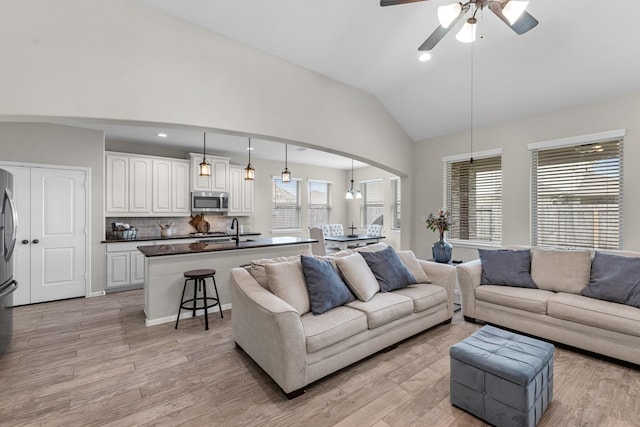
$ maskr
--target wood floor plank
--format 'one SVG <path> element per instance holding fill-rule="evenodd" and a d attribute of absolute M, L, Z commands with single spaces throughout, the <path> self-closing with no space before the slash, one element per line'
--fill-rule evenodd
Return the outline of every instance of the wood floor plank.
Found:
<path fill-rule="evenodd" d="M 458 311 L 450 325 L 442 325 L 399 344 L 395 349 L 375 355 L 309 386 L 303 395 L 289 402 L 273 381 L 243 352 L 234 347 L 231 329 L 232 311 L 225 311 L 224 318 L 211 314 L 209 331 L 205 331 L 202 318 L 182 319 L 178 331 L 170 324 L 147 327 L 144 323 L 142 290 L 136 290 L 87 299 L 76 299 L 14 308 L 14 337 L 7 353 L 0 358 L 0 426 L 116 426 L 129 425 L 168 426 L 331 426 L 336 425 L 388 427 L 407 426 L 486 427 L 482 421 L 452 406 L 449 399 L 449 347 L 477 330 L 481 325 L 465 322 Z M 555 350 L 554 399 L 540 422 L 539 427 L 572 426 L 636 427 L 640 418 L 640 370 L 568 350 L 560 346 Z"/>

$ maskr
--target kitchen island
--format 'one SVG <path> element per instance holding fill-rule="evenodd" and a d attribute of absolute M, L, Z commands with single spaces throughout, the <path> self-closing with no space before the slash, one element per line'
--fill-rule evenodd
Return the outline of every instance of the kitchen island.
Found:
<path fill-rule="evenodd" d="M 184 279 L 183 273 L 190 270 L 211 268 L 216 270 L 216 283 L 223 310 L 231 308 L 230 270 L 233 268 L 248 264 L 256 259 L 298 255 L 310 248 L 310 244 L 318 240 L 293 237 L 273 237 L 269 238 L 250 239 L 246 241 L 234 242 L 166 244 L 137 247 L 145 255 L 145 278 L 144 285 L 146 325 L 151 326 L 176 320 Z M 214 295 L 210 279 L 207 283 L 207 295 Z M 191 313 L 183 312 L 182 317 L 190 317 Z M 217 308 L 211 310 L 211 314 L 217 313 Z M 189 286 L 186 292 L 192 292 Z M 203 314 L 201 309 L 199 314 Z"/>

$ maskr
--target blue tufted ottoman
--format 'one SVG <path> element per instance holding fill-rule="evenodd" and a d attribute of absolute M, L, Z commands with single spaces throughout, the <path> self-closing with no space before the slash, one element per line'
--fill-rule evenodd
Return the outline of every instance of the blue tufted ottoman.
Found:
<path fill-rule="evenodd" d="M 495 426 L 522 426 L 533 427 L 539 422 L 553 396 L 553 363 L 554 345 L 487 325 L 450 348 L 450 396 L 452 404 Z"/>

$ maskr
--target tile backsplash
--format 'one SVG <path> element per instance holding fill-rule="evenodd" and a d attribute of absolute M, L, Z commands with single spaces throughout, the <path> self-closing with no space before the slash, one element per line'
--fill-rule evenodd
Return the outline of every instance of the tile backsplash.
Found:
<path fill-rule="evenodd" d="M 186 235 L 196 232 L 196 229 L 189 224 L 191 217 L 106 217 L 105 222 L 105 235 L 107 240 L 112 238 L 112 223 L 126 223 L 137 230 L 137 238 L 160 237 L 160 228 L 159 223 L 164 224 L 174 223 L 173 229 L 175 235 Z M 226 232 L 228 227 L 230 227 L 233 217 L 222 215 L 205 215 L 205 219 L 210 223 L 210 231 L 215 232 Z M 244 232 L 251 231 L 257 231 L 251 229 L 251 217 L 238 217 L 238 221 L 242 226 Z"/>

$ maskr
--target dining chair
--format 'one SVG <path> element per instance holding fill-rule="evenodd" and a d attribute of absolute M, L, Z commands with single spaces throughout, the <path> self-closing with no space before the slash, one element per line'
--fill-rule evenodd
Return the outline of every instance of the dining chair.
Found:
<path fill-rule="evenodd" d="M 310 235 L 310 238 L 318 240 L 318 242 L 311 244 L 311 250 L 314 255 L 318 255 L 322 256 L 326 255 L 326 250 L 324 236 L 323 232 L 323 228 L 318 226 L 310 226 L 308 227 Z"/>
<path fill-rule="evenodd" d="M 331 234 L 334 235 L 344 235 L 344 231 L 343 226 L 342 224 L 331 224 Z"/>
<path fill-rule="evenodd" d="M 331 226 L 328 224 L 324 224 L 322 225 L 321 225 L 324 237 L 328 237 L 331 236 Z"/>
<path fill-rule="evenodd" d="M 376 237 L 380 237 L 382 234 L 383 227 L 381 225 L 375 224 L 370 224 L 367 228 L 366 234 L 369 236 Z"/>

